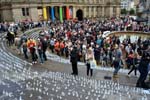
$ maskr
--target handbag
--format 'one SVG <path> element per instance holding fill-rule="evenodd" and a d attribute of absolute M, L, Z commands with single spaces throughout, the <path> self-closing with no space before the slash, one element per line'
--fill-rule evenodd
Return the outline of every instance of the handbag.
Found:
<path fill-rule="evenodd" d="M 90 65 L 91 69 L 98 67 L 97 66 L 96 60 L 94 59 L 90 61 Z"/>

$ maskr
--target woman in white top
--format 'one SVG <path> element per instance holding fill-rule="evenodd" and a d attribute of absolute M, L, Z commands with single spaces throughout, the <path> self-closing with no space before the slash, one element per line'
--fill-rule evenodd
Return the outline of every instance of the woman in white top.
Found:
<path fill-rule="evenodd" d="M 90 48 L 88 48 L 85 56 L 87 68 L 87 76 L 89 76 L 89 71 L 92 77 L 93 74 L 93 69 L 91 69 L 90 62 L 91 61 L 94 59 L 94 55 L 93 50 L 90 46 Z"/>

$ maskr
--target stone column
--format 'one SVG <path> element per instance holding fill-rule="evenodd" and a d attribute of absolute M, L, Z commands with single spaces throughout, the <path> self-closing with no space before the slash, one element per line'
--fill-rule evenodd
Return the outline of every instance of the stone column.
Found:
<path fill-rule="evenodd" d="M 59 12 L 58 11 L 59 7 L 54 7 L 54 12 L 55 10 L 54 14 L 55 12 L 55 16 L 58 20 L 59 18 Z"/>
<path fill-rule="evenodd" d="M 77 7 L 73 6 L 73 18 L 76 18 L 76 8 Z"/>
<path fill-rule="evenodd" d="M 86 10 L 88 8 L 84 7 L 84 12 L 83 10 L 84 16 L 85 19 L 87 15 L 85 14 L 87 13 Z"/>
<path fill-rule="evenodd" d="M 113 11 L 113 7 L 110 6 L 109 9 L 109 17 L 112 17 L 114 12 Z"/>
<path fill-rule="evenodd" d="M 116 16 L 120 16 L 120 7 L 116 7 Z"/>
<path fill-rule="evenodd" d="M 94 12 L 92 13 L 94 14 L 93 17 L 96 17 L 96 7 L 98 6 L 94 6 L 93 9 Z M 97 13 L 98 13 L 98 12 L 97 11 Z"/>
<path fill-rule="evenodd" d="M 91 6 L 89 6 L 89 17 L 91 17 Z"/>
<path fill-rule="evenodd" d="M 97 9 L 97 13 L 96 11 L 98 18 L 100 15 L 100 7 L 98 5 Z"/>
<path fill-rule="evenodd" d="M 102 6 L 102 16 L 103 18 L 105 14 L 104 10 L 104 6 Z"/>
<path fill-rule="evenodd" d="M 100 5 L 99 10 L 99 15 L 101 18 L 102 14 L 102 7 Z"/>

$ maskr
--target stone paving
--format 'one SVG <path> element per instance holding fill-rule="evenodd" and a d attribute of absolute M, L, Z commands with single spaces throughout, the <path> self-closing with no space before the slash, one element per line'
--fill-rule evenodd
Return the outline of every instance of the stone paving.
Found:
<path fill-rule="evenodd" d="M 79 76 L 74 76 L 70 75 L 71 71 L 71 65 L 69 64 L 56 61 L 52 61 L 51 56 L 56 57 L 55 55 L 50 55 L 49 53 L 49 59 L 51 60 L 46 61 L 43 65 L 39 64 L 33 65 L 31 67 L 31 63 L 29 63 L 23 60 L 23 56 L 19 56 L 21 58 L 15 57 L 19 55 L 17 55 L 16 51 L 12 49 L 7 48 L 3 38 L 4 38 L 4 35 L 1 35 L 0 40 L 0 49 L 0 57 L 1 55 L 0 62 L 1 62 L 0 67 L 1 68 L 0 73 L 0 100 L 72 100 L 119 100 L 150 100 L 150 91 L 146 91 L 142 89 L 133 87 L 131 87 L 135 85 L 137 78 L 133 76 L 131 78 L 127 78 L 125 74 L 126 73 L 121 72 L 120 74 L 120 78 L 115 82 L 114 82 L 110 80 L 104 80 L 104 76 L 109 75 L 107 76 L 112 76 L 112 70 L 106 71 L 106 69 L 100 70 L 95 70 L 94 72 L 94 76 L 92 77 L 86 77 L 86 69 L 85 65 L 81 63 L 78 67 L 79 69 Z"/>

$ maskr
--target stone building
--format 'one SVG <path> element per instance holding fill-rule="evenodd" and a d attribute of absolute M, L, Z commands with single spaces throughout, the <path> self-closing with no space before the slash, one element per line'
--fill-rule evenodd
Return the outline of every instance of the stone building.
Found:
<path fill-rule="evenodd" d="M 67 20 L 76 18 L 80 20 L 81 20 L 84 18 L 93 18 L 100 17 L 98 18 L 106 17 L 119 16 L 120 14 L 120 0 L 0 0 L 0 21 L 20 21 L 28 19 L 30 19 L 34 21 L 43 20 L 53 20 L 57 19 L 62 21 L 66 19 L 68 19 Z"/>

